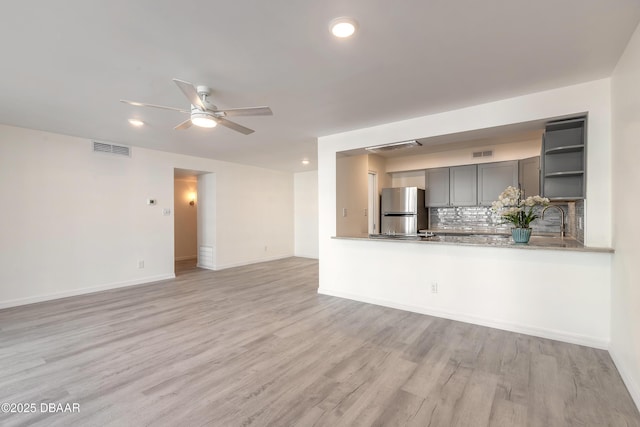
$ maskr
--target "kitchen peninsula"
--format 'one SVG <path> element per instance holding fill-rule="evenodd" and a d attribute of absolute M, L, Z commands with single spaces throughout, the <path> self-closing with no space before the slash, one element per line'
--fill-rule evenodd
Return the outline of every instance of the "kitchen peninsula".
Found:
<path fill-rule="evenodd" d="M 318 148 L 320 284 L 318 292 L 380 305 L 600 348 L 607 348 L 610 338 L 611 306 L 611 187 L 609 82 L 602 80 L 433 115 L 319 138 Z M 418 138 L 451 144 L 460 136 L 484 139 L 509 127 L 518 132 L 535 122 L 541 130 L 548 121 L 588 114 L 587 138 L 588 146 L 585 204 L 576 207 L 576 217 L 582 217 L 585 248 L 546 247 L 533 250 L 538 237 L 534 236 L 526 249 L 507 242 L 503 245 L 473 243 L 466 237 L 445 236 L 437 241 L 414 241 L 369 239 L 368 229 L 354 220 L 366 214 L 356 192 L 351 199 L 345 195 L 336 175 L 340 163 L 348 163 L 347 174 L 377 172 L 379 188 L 424 185 L 424 169 L 470 163 L 468 148 L 463 159 L 449 157 L 450 162 L 427 164 L 417 157 L 413 166 L 406 163 L 395 168 L 394 160 L 388 158 L 385 170 L 379 167 L 375 155 L 368 160 L 339 156 L 346 151 Z M 490 161 L 495 162 L 541 156 L 539 145 L 515 157 L 504 155 L 496 148 Z M 365 177 L 363 196 L 365 208 L 367 194 Z M 560 234 L 558 227 L 544 231 Z M 413 170 L 418 173 L 393 173 Z M 434 151 L 433 158 L 444 154 Z"/>

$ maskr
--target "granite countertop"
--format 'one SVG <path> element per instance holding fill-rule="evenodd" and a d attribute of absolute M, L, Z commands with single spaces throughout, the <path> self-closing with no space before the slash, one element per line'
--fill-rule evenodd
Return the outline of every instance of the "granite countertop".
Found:
<path fill-rule="evenodd" d="M 563 250 L 589 252 L 597 252 L 612 253 L 615 251 L 611 248 L 588 247 L 572 238 L 549 235 L 536 235 L 532 236 L 528 244 L 518 244 L 513 242 L 510 234 L 500 233 L 483 234 L 475 232 L 460 230 L 428 230 L 434 233 L 441 233 L 430 237 L 409 237 L 378 235 L 374 236 L 350 237 L 333 237 L 334 239 L 363 240 L 391 242 L 407 242 L 421 244 L 435 244 L 490 247 L 498 247 L 519 249 L 538 250 Z"/>

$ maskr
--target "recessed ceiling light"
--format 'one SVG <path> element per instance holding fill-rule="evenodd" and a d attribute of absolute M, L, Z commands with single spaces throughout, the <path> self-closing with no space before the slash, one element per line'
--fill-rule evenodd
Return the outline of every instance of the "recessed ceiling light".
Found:
<path fill-rule="evenodd" d="M 138 119 L 130 118 L 132 119 L 128 119 L 128 122 L 132 125 L 138 127 L 143 126 L 144 124 L 144 122 Z"/>
<path fill-rule="evenodd" d="M 346 38 L 352 36 L 355 32 L 357 28 L 357 23 L 354 19 L 347 17 L 340 17 L 332 20 L 330 24 L 330 30 L 333 35 L 339 38 Z"/>
<path fill-rule="evenodd" d="M 310 163 L 311 162 L 307 159 L 303 159 L 302 162 L 303 165 L 309 165 Z"/>

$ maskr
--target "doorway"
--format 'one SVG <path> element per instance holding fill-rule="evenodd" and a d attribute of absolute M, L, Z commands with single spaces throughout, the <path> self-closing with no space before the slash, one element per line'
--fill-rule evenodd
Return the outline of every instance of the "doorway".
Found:
<path fill-rule="evenodd" d="M 368 175 L 368 206 L 367 210 L 368 230 L 368 234 L 378 234 L 379 220 L 379 208 L 378 181 L 377 173 L 369 170 Z"/>
<path fill-rule="evenodd" d="M 211 269 L 215 270 L 216 262 L 216 173 L 174 168 L 174 258 L 174 274 L 179 275 L 200 268 Z"/>
<path fill-rule="evenodd" d="M 179 275 L 192 269 L 196 268 L 198 250 L 197 241 L 198 229 L 197 224 L 198 194 L 197 185 L 198 181 L 197 176 L 190 171 L 178 169 L 174 169 L 174 260 L 175 274 Z"/>

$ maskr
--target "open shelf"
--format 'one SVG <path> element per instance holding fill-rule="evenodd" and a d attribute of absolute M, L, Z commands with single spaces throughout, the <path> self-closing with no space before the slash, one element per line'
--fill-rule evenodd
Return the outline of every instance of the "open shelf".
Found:
<path fill-rule="evenodd" d="M 586 117 L 578 117 L 573 119 L 547 123 L 545 127 L 545 133 L 543 137 L 542 162 L 542 195 L 552 200 L 574 200 L 584 198 L 586 193 L 585 185 L 586 181 L 585 169 L 586 165 Z"/>
<path fill-rule="evenodd" d="M 575 170 L 577 171 L 565 171 L 549 173 L 545 174 L 545 177 L 554 177 L 573 176 L 579 176 L 584 174 L 584 171 L 580 170 Z"/>
<path fill-rule="evenodd" d="M 548 197 L 549 201 L 553 202 L 564 201 L 574 201 L 583 199 L 583 197 Z"/>
<path fill-rule="evenodd" d="M 576 145 L 573 145 L 565 146 L 554 148 L 547 149 L 544 154 L 556 154 L 569 153 L 578 152 L 584 150 L 584 145 L 580 144 Z"/>
<path fill-rule="evenodd" d="M 551 199 L 563 200 L 566 199 L 577 199 L 584 198 L 584 177 L 581 173 L 577 175 L 558 175 L 549 177 L 545 177 L 544 183 L 544 197 Z"/>
<path fill-rule="evenodd" d="M 552 154 L 545 154 L 544 159 L 544 170 L 545 176 L 555 175 L 557 173 L 563 173 L 567 172 L 572 173 L 576 171 L 584 171 L 584 151 L 577 151 L 575 152 L 560 152 Z"/>

